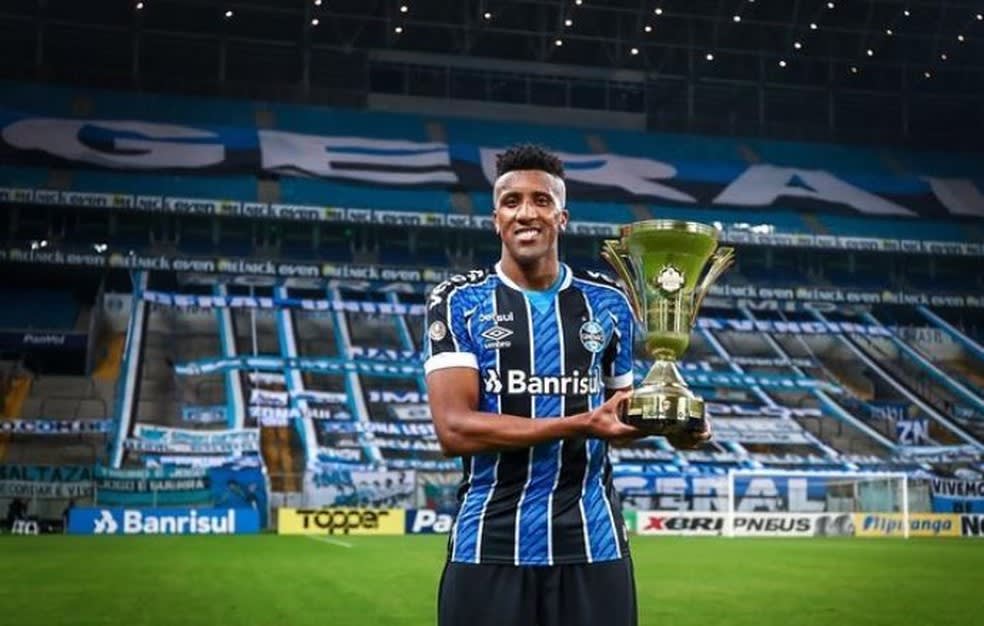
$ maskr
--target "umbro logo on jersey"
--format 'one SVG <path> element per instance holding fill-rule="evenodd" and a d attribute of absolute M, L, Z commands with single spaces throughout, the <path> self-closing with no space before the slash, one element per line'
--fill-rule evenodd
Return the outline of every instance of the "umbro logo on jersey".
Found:
<path fill-rule="evenodd" d="M 513 331 L 497 325 L 492 327 L 481 333 L 482 336 L 496 342 L 500 341 L 514 334 Z"/>
<path fill-rule="evenodd" d="M 497 325 L 488 329 L 481 333 L 482 337 L 488 340 L 483 346 L 487 349 L 492 349 L 496 350 L 512 346 L 510 341 L 504 341 L 515 333 L 511 330 Z"/>
<path fill-rule="evenodd" d="M 487 369 L 485 373 L 484 381 L 486 393 L 514 395 L 592 395 L 601 392 L 601 379 L 596 369 L 589 374 L 585 374 L 575 371 L 570 375 L 558 376 L 545 376 L 531 375 L 522 370 L 505 370 L 505 382 L 497 370 Z"/>

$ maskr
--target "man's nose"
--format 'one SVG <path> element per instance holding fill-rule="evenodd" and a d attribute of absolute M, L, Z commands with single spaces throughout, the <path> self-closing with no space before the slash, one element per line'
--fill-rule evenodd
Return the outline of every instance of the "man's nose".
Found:
<path fill-rule="evenodd" d="M 520 205 L 517 217 L 520 219 L 527 219 L 525 220 L 533 219 L 537 216 L 537 212 L 536 208 L 531 200 L 524 200 Z"/>

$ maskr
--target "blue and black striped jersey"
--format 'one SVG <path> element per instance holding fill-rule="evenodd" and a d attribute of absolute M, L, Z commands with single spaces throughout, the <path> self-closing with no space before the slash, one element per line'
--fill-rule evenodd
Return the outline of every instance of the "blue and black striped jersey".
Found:
<path fill-rule="evenodd" d="M 604 390 L 631 386 L 634 321 L 626 296 L 609 277 L 595 272 L 577 273 L 562 265 L 562 281 L 553 298 L 545 301 L 523 291 L 496 267 L 491 270 L 476 270 L 442 283 L 433 290 L 427 304 L 426 372 L 448 367 L 469 367 L 479 370 L 479 411 L 541 419 L 560 418 L 592 410 L 604 402 Z M 618 559 L 627 554 L 627 542 L 605 441 L 588 438 L 570 438 L 527 448 L 465 457 L 457 515 L 448 547 L 453 562 L 537 565 L 584 563 Z"/>

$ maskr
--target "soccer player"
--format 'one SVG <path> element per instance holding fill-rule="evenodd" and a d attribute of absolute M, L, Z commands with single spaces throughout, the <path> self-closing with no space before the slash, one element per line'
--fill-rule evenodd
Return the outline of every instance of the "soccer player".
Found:
<path fill-rule="evenodd" d="M 464 473 L 438 600 L 439 626 L 523 625 L 528 626 L 627 626 L 637 624 L 635 588 L 625 529 L 607 455 L 607 442 L 638 438 L 642 433 L 617 419 L 623 403 L 630 397 L 634 322 L 626 297 L 611 279 L 596 272 L 575 272 L 558 259 L 558 238 L 568 222 L 562 161 L 539 146 L 517 146 L 498 156 L 494 198 L 494 225 L 501 242 L 501 259 L 492 269 L 471 271 L 435 287 L 427 303 L 426 371 L 429 400 L 437 436 L 446 455 L 463 457 Z M 704 431 L 674 442 L 690 446 L 710 436 Z"/>

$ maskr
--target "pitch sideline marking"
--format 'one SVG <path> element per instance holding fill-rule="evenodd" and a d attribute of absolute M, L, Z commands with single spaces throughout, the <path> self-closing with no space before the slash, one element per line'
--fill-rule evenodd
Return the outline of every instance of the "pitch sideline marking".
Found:
<path fill-rule="evenodd" d="M 327 543 L 350 549 L 354 547 L 353 544 L 333 538 L 314 535 L 305 535 L 306 538 L 324 543 Z"/>

